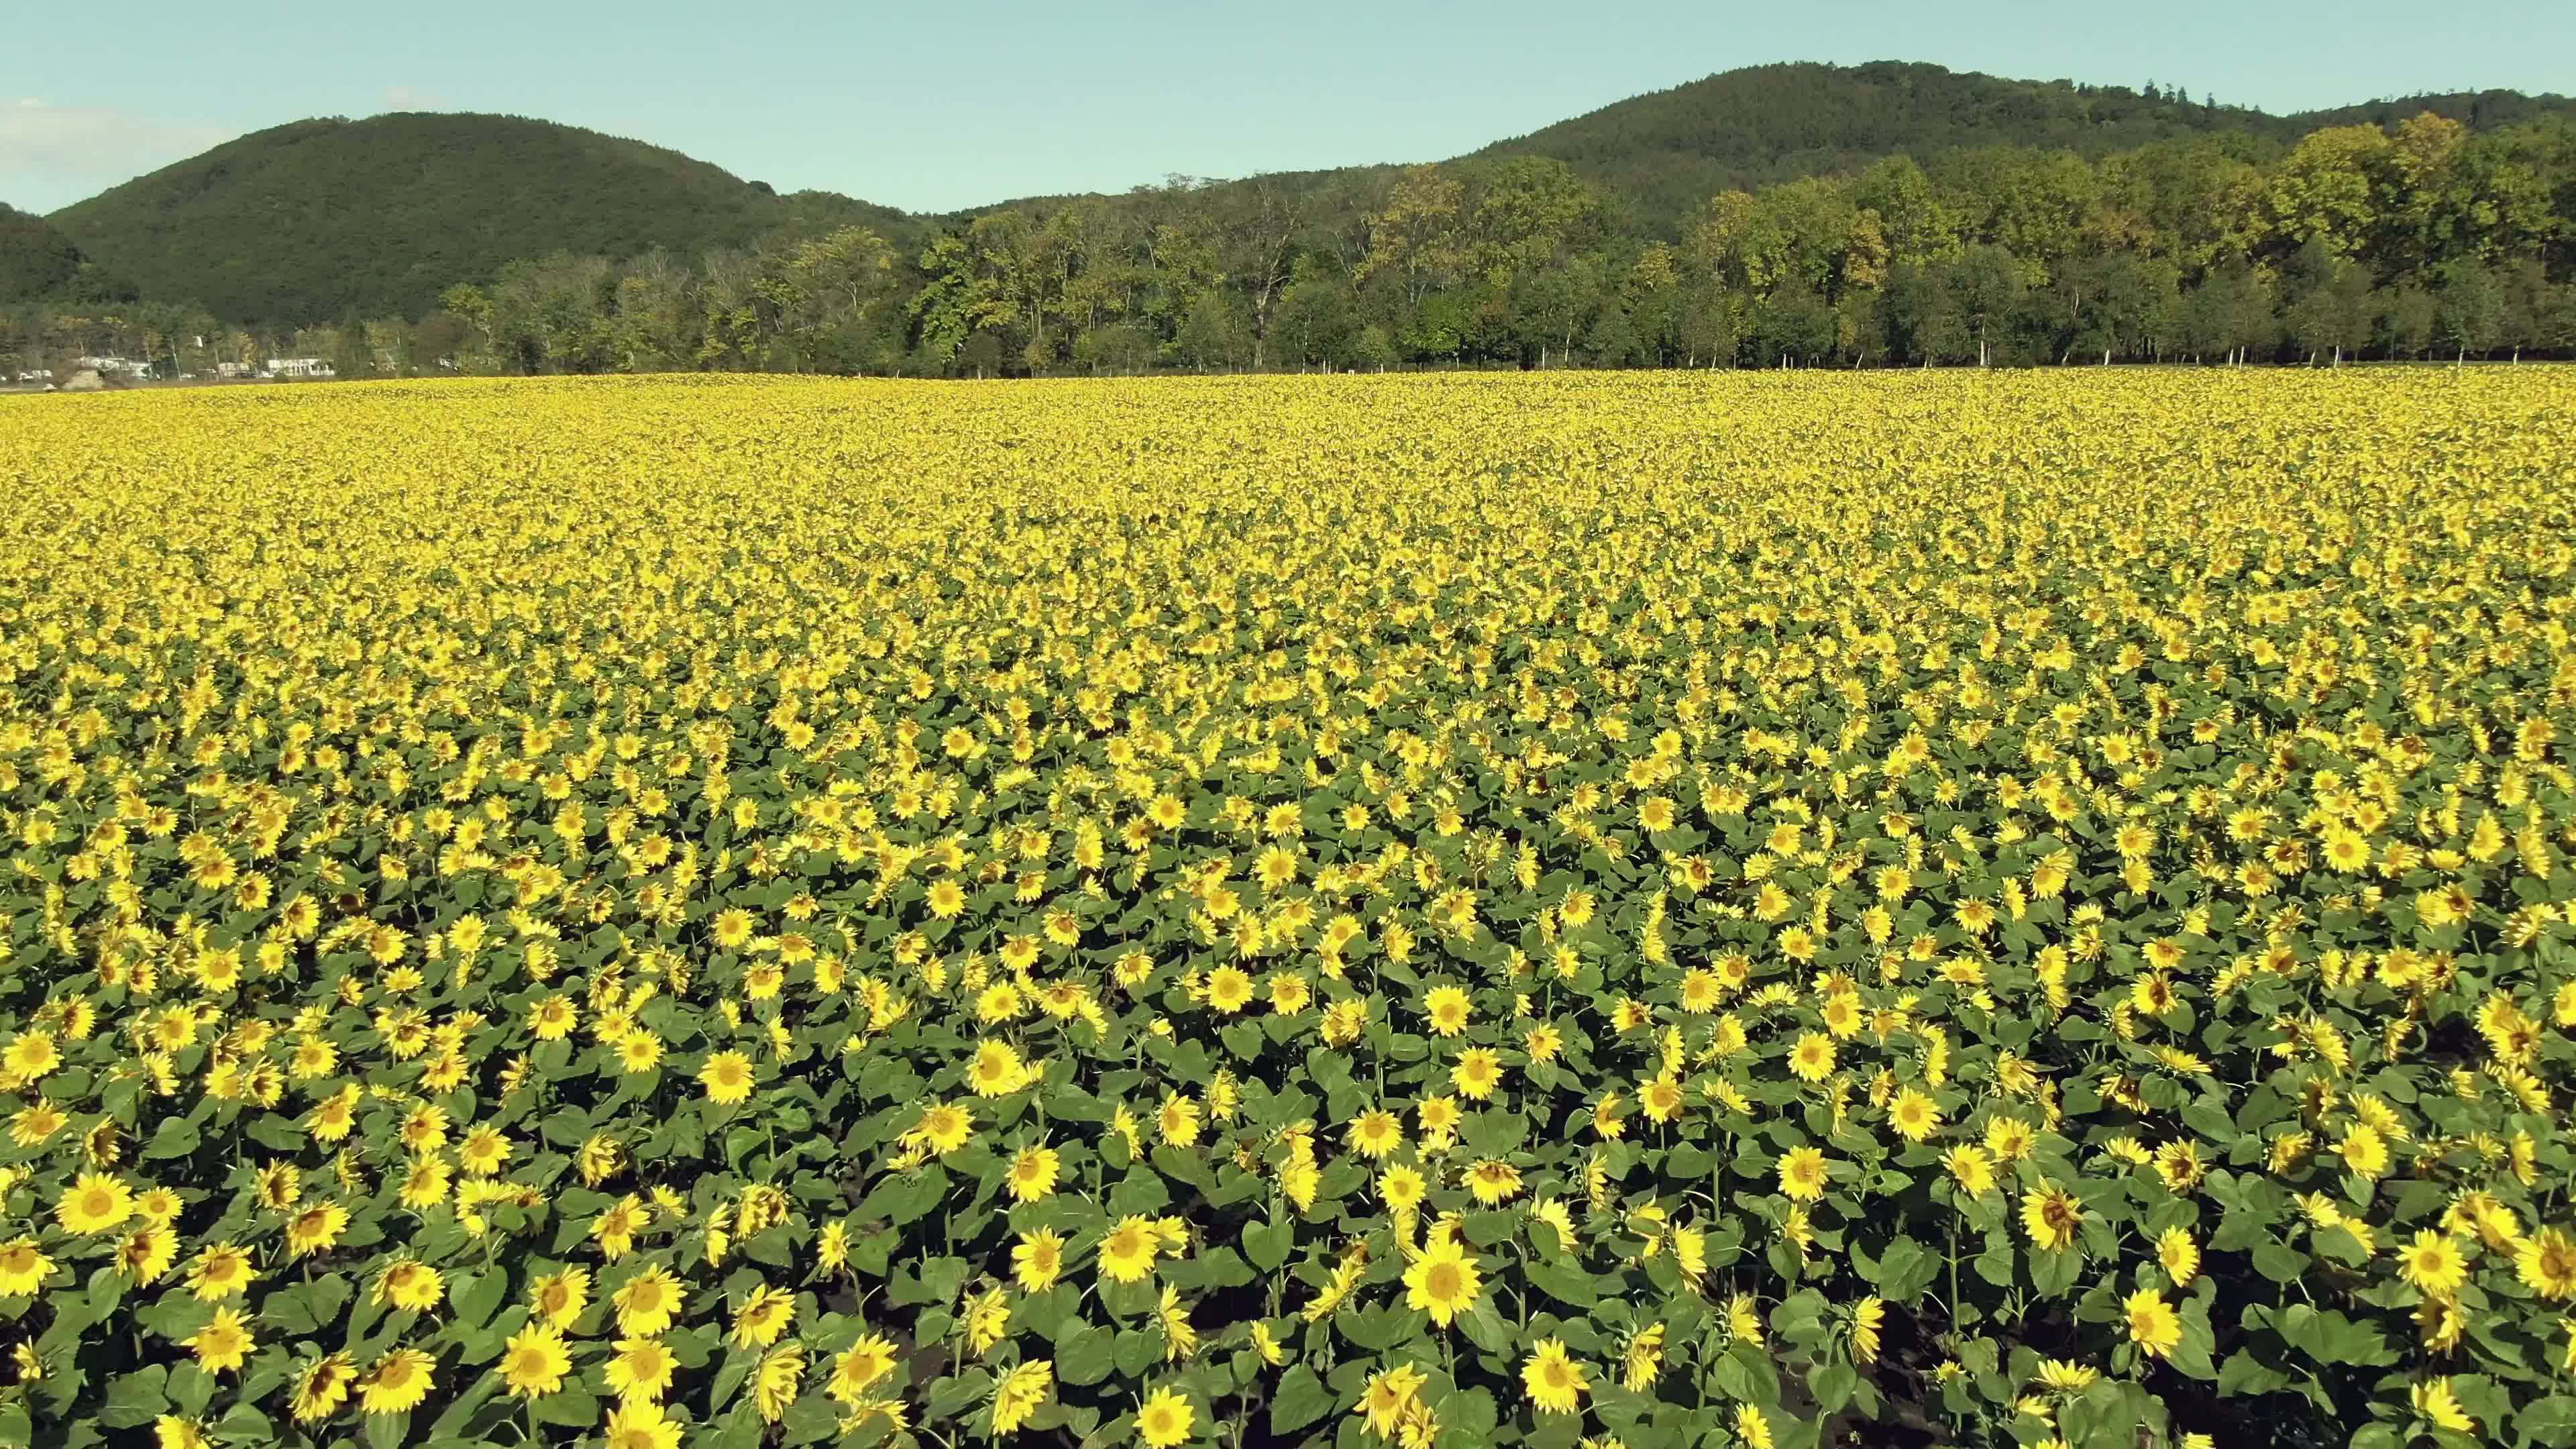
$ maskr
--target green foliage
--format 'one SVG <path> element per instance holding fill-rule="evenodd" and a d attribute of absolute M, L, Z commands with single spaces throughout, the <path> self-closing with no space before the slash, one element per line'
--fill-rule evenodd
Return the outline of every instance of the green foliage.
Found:
<path fill-rule="evenodd" d="M 404 113 L 359 120 L 305 120 L 247 135 L 66 208 L 50 219 L 94 258 L 138 281 L 147 296 L 194 300 L 232 321 L 264 326 L 312 323 L 347 313 L 419 315 L 431 309 L 440 290 L 460 279 L 490 279 L 512 260 L 565 251 L 628 259 L 658 247 L 684 254 L 858 222 L 884 225 L 901 214 L 816 192 L 787 197 L 674 151 L 544 121 L 492 115 Z"/>
<path fill-rule="evenodd" d="M 1446 163 L 1173 182 L 1116 196 L 1039 197 L 946 218 L 915 217 L 821 191 L 786 195 L 660 149 L 546 123 L 491 116 L 412 115 L 300 123 L 247 137 L 68 209 L 55 219 L 94 259 L 64 276 L 61 248 L 0 224 L 0 297 L 42 295 L 41 306 L 0 307 L 0 366 L 97 351 L 153 356 L 185 371 L 268 351 L 333 358 L 342 376 L 757 369 L 964 376 L 1418 366 L 1820 366 L 2148 361 L 2311 361 L 2576 353 L 2576 128 L 2561 97 L 2434 96 L 2285 118 L 2191 99 L 2179 91 L 2009 80 L 1923 65 L 1757 66 L 1643 96 Z"/>
<path fill-rule="evenodd" d="M 2427 96 L 2287 117 L 2112 86 L 2009 79 L 1926 64 L 1876 62 L 1850 67 L 1801 63 L 1748 67 L 1621 102 L 1485 149 L 1479 156 L 1553 156 L 1628 199 L 1651 221 L 1672 226 L 1711 194 L 1811 176 L 1858 173 L 1880 158 L 1903 153 L 1928 166 L 1951 152 L 1996 147 L 2066 150 L 2091 159 L 2179 137 L 2232 132 L 2278 147 L 2328 125 L 2387 125 L 2426 109 L 2487 128 L 2571 113 L 2567 99 L 2510 92 Z"/>
<path fill-rule="evenodd" d="M 39 217 L 0 204 L 0 305 L 39 298 L 64 288 L 79 275 L 83 258 L 78 248 L 62 232 Z"/>

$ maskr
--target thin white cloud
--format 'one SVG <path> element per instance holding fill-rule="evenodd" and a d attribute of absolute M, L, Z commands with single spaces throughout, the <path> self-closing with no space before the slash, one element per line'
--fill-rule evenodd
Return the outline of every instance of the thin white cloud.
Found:
<path fill-rule="evenodd" d="M 174 125 L 119 108 L 55 105 L 38 98 L 20 98 L 0 104 L 0 198 L 27 210 L 50 210 L 193 154 L 238 134 L 227 129 Z"/>
<path fill-rule="evenodd" d="M 442 96 L 406 85 L 396 84 L 387 87 L 383 94 L 383 102 L 388 110 L 401 111 L 428 111 L 441 109 L 446 105 Z"/>

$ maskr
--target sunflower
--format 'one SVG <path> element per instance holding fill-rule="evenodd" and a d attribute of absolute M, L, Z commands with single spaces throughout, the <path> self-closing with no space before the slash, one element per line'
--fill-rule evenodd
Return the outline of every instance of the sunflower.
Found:
<path fill-rule="evenodd" d="M 469 1131 L 459 1144 L 458 1157 L 465 1171 L 471 1176 L 486 1177 L 494 1175 L 507 1163 L 512 1151 L 509 1139 L 496 1128 L 488 1125 L 479 1125 Z"/>
<path fill-rule="evenodd" d="M 1897 1133 L 1909 1143 L 1920 1143 L 1940 1129 L 1941 1115 L 1933 1098 L 1909 1086 L 1897 1094 L 1889 1108 L 1889 1119 Z"/>
<path fill-rule="evenodd" d="M 66 1114 L 49 1102 L 39 1100 L 12 1114 L 10 1121 L 10 1137 L 13 1144 L 22 1148 L 38 1146 L 68 1122 Z"/>
<path fill-rule="evenodd" d="M 1886 1312 L 1884 1301 L 1872 1294 L 1864 1297 L 1855 1305 L 1849 1329 L 1849 1346 L 1853 1362 L 1863 1365 L 1874 1363 L 1881 1347 L 1881 1334 Z"/>
<path fill-rule="evenodd" d="M 1429 1187 L 1421 1171 L 1407 1164 L 1395 1164 L 1380 1172 L 1376 1184 L 1379 1195 L 1390 1211 L 1396 1213 L 1410 1213 L 1421 1203 Z"/>
<path fill-rule="evenodd" d="M 1429 1028 L 1439 1036 L 1453 1038 L 1462 1034 L 1470 1022 L 1472 1010 L 1470 998 L 1464 990 L 1455 986 L 1444 985 L 1433 988 L 1425 994 L 1423 1009 Z"/>
<path fill-rule="evenodd" d="M 1206 992 L 1208 1004 L 1219 1013 L 1230 1015 L 1240 1012 L 1252 1000 L 1255 989 L 1252 977 L 1241 969 L 1230 965 L 1217 968 L 1208 978 Z"/>
<path fill-rule="evenodd" d="M 1985 1150 L 2000 1162 L 2008 1164 L 2019 1161 L 2030 1154 L 2036 1146 L 2036 1131 L 2027 1123 L 2012 1117 L 2000 1115 L 1989 1119 L 1984 1132 L 1983 1143 Z"/>
<path fill-rule="evenodd" d="M 591 1276 L 585 1268 L 571 1267 L 552 1274 L 541 1275 L 530 1284 L 528 1297 L 531 1316 L 557 1330 L 568 1330 L 588 1306 Z"/>
<path fill-rule="evenodd" d="M 1502 1081 L 1502 1069 L 1499 1055 L 1491 1049 L 1478 1047 L 1464 1050 L 1452 1068 L 1451 1081 L 1461 1096 L 1472 1101 L 1484 1101 L 1490 1099 Z"/>
<path fill-rule="evenodd" d="M 2417 1231 L 2411 1243 L 2399 1250 L 2400 1272 L 2405 1281 L 2425 1294 L 2447 1298 L 2455 1293 L 2467 1277 L 2466 1260 L 2457 1244 L 2439 1232 L 2428 1229 Z"/>
<path fill-rule="evenodd" d="M 1061 1272 L 1063 1239 L 1051 1229 L 1038 1228 L 1022 1233 L 1012 1249 L 1013 1276 L 1025 1293 L 1043 1292 L 1054 1284 Z"/>
<path fill-rule="evenodd" d="M 257 1277 L 244 1250 L 228 1244 L 216 1243 L 202 1248 L 189 1269 L 189 1284 L 193 1295 L 201 1301 L 216 1302 L 245 1293 Z"/>
<path fill-rule="evenodd" d="M 1190 1323 L 1188 1306 L 1181 1303 L 1175 1286 L 1165 1283 L 1156 1312 L 1156 1321 L 1165 1342 L 1164 1362 L 1187 1360 L 1195 1355 L 1199 1341 L 1198 1330 Z M 1000 1290 L 996 1290 L 968 1314 L 970 1349 L 979 1355 L 1006 1334 L 1009 1313 Z M 981 1314 L 984 1325 L 980 1330 L 975 1328 Z"/>
<path fill-rule="evenodd" d="M 754 1071 L 749 1056 L 739 1051 L 723 1051 L 708 1055 L 697 1076 L 709 1101 L 720 1106 L 738 1105 L 750 1096 L 755 1080 Z"/>
<path fill-rule="evenodd" d="M 374 1301 L 407 1311 L 420 1312 L 435 1307 L 442 1297 L 443 1283 L 438 1271 L 411 1259 L 401 1259 L 388 1266 L 378 1276 L 374 1292 Z"/>
<path fill-rule="evenodd" d="M 1660 1075 L 1641 1085 L 1638 1092 L 1640 1108 L 1649 1120 L 1658 1124 L 1670 1123 L 1685 1103 L 1686 1097 L 1678 1081 L 1670 1075 Z"/>
<path fill-rule="evenodd" d="M 557 1392 L 570 1368 L 570 1353 L 561 1335 L 545 1324 L 530 1323 L 509 1337 L 498 1369 L 505 1385 L 513 1396 L 533 1398 Z"/>
<path fill-rule="evenodd" d="M 659 1265 L 654 1265 L 628 1279 L 611 1297 L 621 1336 L 631 1338 L 651 1337 L 662 1333 L 677 1318 L 686 1293 L 680 1282 Z"/>
<path fill-rule="evenodd" d="M 236 1309 L 227 1306 L 217 1308 L 209 1322 L 180 1343 L 193 1351 L 199 1367 L 209 1373 L 237 1370 L 256 1347 L 249 1329 L 249 1321 Z"/>
<path fill-rule="evenodd" d="M 1351 1412 L 1362 1417 L 1369 1431 L 1383 1438 L 1393 1438 L 1403 1418 L 1428 1380 L 1421 1371 L 1409 1364 L 1401 1364 L 1374 1373 L 1368 1380 L 1359 1402 L 1353 1406 Z"/>
<path fill-rule="evenodd" d="M 1189 1400 L 1171 1388 L 1156 1389 L 1136 1410 L 1138 1440 L 1149 1449 L 1172 1449 L 1190 1438 L 1195 1421 L 1195 1408 Z"/>
<path fill-rule="evenodd" d="M 1436 1327 L 1447 1329 L 1456 1317 L 1474 1308 L 1481 1286 L 1475 1259 L 1465 1253 L 1455 1241 L 1445 1238 L 1437 1238 L 1405 1271 L 1402 1280 L 1408 1290 L 1407 1307 L 1427 1313 Z"/>
<path fill-rule="evenodd" d="M 630 1193 L 593 1217 L 589 1233 L 609 1262 L 616 1262 L 632 1250 L 634 1236 L 650 1225 L 650 1215 L 639 1196 Z"/>
<path fill-rule="evenodd" d="M 2416 1306 L 2414 1313 L 2421 1343 L 2431 1352 L 2445 1354 L 2455 1352 L 2465 1332 L 2466 1322 L 2454 1298 L 2427 1294 Z"/>
<path fill-rule="evenodd" d="M 796 1310 L 795 1298 L 771 1285 L 763 1284 L 752 1290 L 735 1310 L 730 1336 L 737 1348 L 768 1348 L 792 1325 Z"/>
<path fill-rule="evenodd" d="M 352 1360 L 347 1353 L 332 1353 L 312 1363 L 298 1377 L 291 1401 L 291 1410 L 297 1422 L 309 1424 L 330 1417 L 345 1402 L 358 1376 Z"/>
<path fill-rule="evenodd" d="M 2517 1245 L 2515 1252 L 2516 1273 L 2524 1286 L 2553 1300 L 2576 1299 L 2576 1242 L 2558 1228 L 2543 1228 Z"/>
<path fill-rule="evenodd" d="M 54 1034 L 44 1030 L 29 1030 L 20 1033 L 0 1056 L 0 1066 L 23 1085 L 32 1086 L 56 1068 L 63 1061 Z"/>
<path fill-rule="evenodd" d="M 76 1234 L 104 1233 L 121 1227 L 133 1214 L 133 1196 L 131 1190 L 122 1180 L 110 1175 L 90 1173 L 81 1176 L 56 1204 L 55 1219 L 64 1231 Z"/>
<path fill-rule="evenodd" d="M 1098 1256 L 1101 1273 L 1113 1282 L 1126 1283 L 1139 1281 L 1151 1271 L 1161 1240 L 1152 1219 L 1130 1214 L 1115 1224 L 1099 1245 Z"/>
<path fill-rule="evenodd" d="M 658 1402 L 672 1385 L 679 1366 L 675 1352 L 659 1339 L 626 1337 L 618 1339 L 603 1371 L 607 1387 L 624 1402 Z"/>
<path fill-rule="evenodd" d="M 2063 1249 L 2071 1244 L 2085 1215 L 2082 1202 L 2072 1194 L 2043 1179 L 2038 1187 L 2024 1195 L 2021 1210 L 2023 1224 L 2037 1247 L 2053 1251 Z"/>
<path fill-rule="evenodd" d="M 433 1207 L 446 1201 L 452 1180 L 452 1173 L 441 1156 L 431 1155 L 415 1159 L 406 1175 L 401 1194 L 402 1205 L 417 1210 Z"/>
<path fill-rule="evenodd" d="M 2058 1359 L 2043 1359 L 2038 1366 L 2038 1379 L 2044 1387 L 2055 1393 L 2076 1394 L 2088 1388 L 2100 1379 L 2099 1371 L 2089 1366 Z"/>
<path fill-rule="evenodd" d="M 2182 1325 L 2179 1316 L 2156 1289 L 2144 1288 L 2129 1296 L 2124 1302 L 2124 1316 L 2128 1339 L 2152 1358 L 2168 1358 L 2181 1339 Z"/>
<path fill-rule="evenodd" d="M 1521 1191 L 1522 1179 L 1517 1169 L 1509 1163 L 1491 1158 L 1478 1161 L 1467 1170 L 1464 1181 L 1475 1201 L 1481 1206 L 1491 1208 L 1509 1200 Z"/>
<path fill-rule="evenodd" d="M 990 1429 L 995 1436 L 1007 1435 L 1017 1431 L 1045 1404 L 1051 1393 L 1053 1381 L 1053 1361 L 1041 1359 L 1020 1364 L 1001 1376 L 995 1383 L 990 1402 Z"/>
<path fill-rule="evenodd" d="M 867 1334 L 835 1357 L 833 1373 L 825 1386 L 826 1394 L 848 1407 L 857 1404 L 869 1388 L 892 1372 L 897 1364 L 895 1344 L 882 1334 Z"/>
<path fill-rule="evenodd" d="M 1198 1106 L 1187 1097 L 1177 1092 L 1168 1093 L 1156 1113 L 1157 1132 L 1165 1143 L 1178 1147 L 1194 1146 L 1200 1134 L 1201 1118 Z"/>
<path fill-rule="evenodd" d="M 167 1273 L 176 1255 L 178 1243 L 177 1234 L 168 1227 L 147 1222 L 131 1233 L 119 1244 L 115 1257 L 119 1272 L 139 1285 L 147 1286 L 157 1282 Z"/>
<path fill-rule="evenodd" d="M 1992 1160 L 1984 1149 L 1974 1145 L 1963 1144 L 1952 1148 L 1944 1156 L 1944 1166 L 1960 1190 L 1972 1197 L 1981 1197 L 1993 1190 L 1995 1183 Z"/>
<path fill-rule="evenodd" d="M 1015 1202 L 1025 1203 L 1041 1200 L 1053 1192 L 1060 1173 L 1060 1156 L 1055 1149 L 1040 1144 L 1022 1148 L 1013 1158 L 1006 1173 L 1006 1187 Z"/>
<path fill-rule="evenodd" d="M 1625 1133 L 1627 1123 L 1620 1110 L 1624 1101 L 1622 1094 L 1616 1091 L 1607 1091 L 1593 1105 L 1589 1113 L 1589 1120 L 1596 1135 L 1606 1141 L 1619 1140 Z"/>
<path fill-rule="evenodd" d="M 791 1340 L 772 1349 L 763 1357 L 753 1375 L 754 1404 L 764 1423 L 775 1424 L 781 1420 L 801 1389 L 806 1360 L 802 1346 Z"/>
<path fill-rule="evenodd" d="M 2476 1420 L 2464 1410 L 2447 1378 L 2436 1378 L 2410 1387 L 2410 1403 L 2420 1415 L 2437 1430 L 2461 1434 L 2471 1434 L 2476 1428 Z"/>
<path fill-rule="evenodd" d="M 1352 1151 L 1373 1160 L 1385 1158 L 1403 1144 L 1403 1132 L 1399 1119 L 1391 1112 L 1380 1109 L 1369 1109 L 1354 1119 L 1347 1130 L 1347 1142 Z"/>
<path fill-rule="evenodd" d="M 1630 1336 L 1622 1354 L 1621 1387 L 1632 1393 L 1649 1392 L 1660 1372 L 1667 1330 L 1664 1324 L 1659 1321 L 1647 1325 Z"/>
<path fill-rule="evenodd" d="M 1836 1052 L 1833 1040 L 1822 1033 L 1808 1032 L 1800 1037 L 1792 1049 L 1789 1060 L 1792 1073 L 1802 1080 L 1811 1083 L 1821 1082 L 1834 1071 Z"/>
<path fill-rule="evenodd" d="M 1423 1137 L 1425 1151 L 1441 1151 L 1448 1146 L 1463 1118 L 1463 1110 L 1453 1097 L 1435 1096 L 1421 1100 L 1417 1107 L 1417 1125 Z"/>
<path fill-rule="evenodd" d="M 2197 1277 L 2200 1258 L 2200 1251 L 2189 1230 L 2179 1226 L 2166 1228 L 2155 1240 L 2155 1250 L 2159 1261 L 2172 1285 L 2178 1289 L 2186 1287 Z"/>
<path fill-rule="evenodd" d="M 539 1001 L 529 1009 L 528 1025 L 531 1035 L 539 1041 L 553 1041 L 566 1039 L 579 1023 L 578 1010 L 570 998 L 559 993 Z"/>
<path fill-rule="evenodd" d="M 908 1136 L 926 1144 L 933 1152 L 944 1155 L 963 1147 L 972 1135 L 974 1118 L 966 1108 L 953 1104 L 938 1104 L 926 1109 Z"/>
<path fill-rule="evenodd" d="M 978 1097 L 991 1098 L 1003 1096 L 1019 1089 L 1027 1080 L 1028 1068 L 1014 1048 L 1006 1042 L 987 1040 L 980 1043 L 968 1071 L 968 1086 Z"/>
<path fill-rule="evenodd" d="M 2168 1190 L 2177 1194 L 2187 1194 L 2198 1185 L 2206 1174 L 2207 1164 L 2200 1159 L 2196 1143 L 2188 1140 L 2178 1140 L 2165 1144 L 2156 1150 L 2154 1157 L 2157 1172 Z"/>
<path fill-rule="evenodd" d="M 1562 1341 L 1552 1336 L 1538 1339 L 1522 1365 L 1521 1378 L 1533 1406 L 1542 1413 L 1572 1414 L 1578 1412 L 1589 1386 L 1584 1369 L 1570 1358 Z"/>
<path fill-rule="evenodd" d="M 297 1258 L 332 1248 L 349 1222 L 349 1211 L 337 1203 L 325 1201 L 294 1215 L 287 1224 L 287 1239 L 290 1258 Z"/>
<path fill-rule="evenodd" d="M 32 1297 L 54 1270 L 55 1261 L 39 1250 L 35 1238 L 21 1237 L 0 1246 L 0 1298 Z"/>
<path fill-rule="evenodd" d="M 1821 1199 L 1827 1186 L 1828 1164 L 1822 1150 L 1809 1145 L 1792 1149 L 1779 1160 L 1777 1171 L 1780 1191 L 1794 1201 L 1812 1202 Z"/>
<path fill-rule="evenodd" d="M 408 1413 L 430 1394 L 430 1371 L 437 1362 L 418 1348 L 398 1348 L 380 1358 L 358 1382 L 358 1407 L 369 1413 Z"/>
<path fill-rule="evenodd" d="M 667 1417 L 666 1412 L 657 1401 L 626 1399 L 611 1411 L 605 1427 L 603 1449 L 681 1449 L 683 1426 Z"/>
<path fill-rule="evenodd" d="M 2390 1156 L 2385 1140 L 2377 1130 L 2366 1123 L 2354 1123 L 2335 1149 L 2342 1157 L 2349 1170 L 2366 1180 L 2375 1179 L 2387 1171 Z"/>

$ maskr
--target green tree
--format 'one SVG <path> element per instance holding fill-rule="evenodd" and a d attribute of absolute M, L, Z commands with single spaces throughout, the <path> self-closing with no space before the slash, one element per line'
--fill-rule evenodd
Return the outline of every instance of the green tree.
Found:
<path fill-rule="evenodd" d="M 2324 128 L 2303 139 L 2272 174 L 2267 194 L 2272 232 L 2291 248 L 2318 242 L 2339 259 L 2361 252 L 2378 226 L 2394 187 L 2396 163 L 2389 137 L 2374 126 L 2353 125 Z"/>
<path fill-rule="evenodd" d="M 1249 307 L 1239 295 L 1213 287 L 1201 293 L 1182 322 L 1172 344 L 1172 354 L 1185 364 L 1203 370 L 1232 370 L 1251 365 L 1256 346 Z"/>
<path fill-rule="evenodd" d="M 2455 364 L 2473 352 L 2483 357 L 2495 349 L 2503 333 L 2505 299 L 2504 286 L 2494 270 L 2481 263 L 2465 259 L 2451 262 L 2441 268 L 2435 298 L 2435 331 L 2440 343 L 2453 349 Z"/>
<path fill-rule="evenodd" d="M 1366 217 L 1368 249 L 1354 270 L 1354 280 L 1363 284 L 1382 279 L 1396 287 L 1407 307 L 1418 306 L 1427 294 L 1454 284 L 1471 262 L 1470 250 L 1459 229 L 1465 185 L 1433 165 L 1408 166 L 1389 187 L 1383 204 Z"/>
<path fill-rule="evenodd" d="M 1980 242 L 1966 247 L 1957 262 L 1947 268 L 1947 284 L 1956 298 L 1964 326 L 1974 341 L 1978 366 L 1990 364 L 2000 335 L 2018 311 L 2027 288 L 2022 268 L 2010 252 L 1997 244 Z"/>

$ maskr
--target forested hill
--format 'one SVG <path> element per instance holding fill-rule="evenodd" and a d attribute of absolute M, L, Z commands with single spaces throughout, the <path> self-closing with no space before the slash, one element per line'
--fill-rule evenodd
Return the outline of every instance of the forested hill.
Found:
<path fill-rule="evenodd" d="M 83 255 L 65 234 L 41 218 L 0 203 L 0 304 L 9 304 L 58 293 L 72 285 L 83 267 Z"/>
<path fill-rule="evenodd" d="M 904 232 L 903 213 L 824 193 L 786 196 L 675 151 L 540 120 L 477 114 L 395 113 L 362 120 L 306 120 L 253 133 L 70 206 L 48 219 L 93 261 L 138 285 L 146 297 L 193 300 L 228 321 L 274 326 L 390 311 L 417 316 L 458 278 L 490 276 L 512 260 L 564 250 L 627 258 L 661 247 L 682 255 L 856 223 Z"/>
<path fill-rule="evenodd" d="M 542 122 L 484 115 L 415 115 L 300 123 L 246 137 L 55 214 L 0 219 L 0 368 L 110 351 L 197 373 L 258 356 L 323 356 L 343 375 L 753 368 L 962 376 L 1277 366 L 2004 362 L 2185 358 L 2281 359 L 2576 352 L 2576 102 L 2504 92 L 2418 97 L 2284 117 L 2187 98 L 2179 89 L 2010 81 L 1919 65 L 1761 66 L 1630 101 L 1452 161 L 1191 181 L 918 217 L 819 191 L 788 196 L 672 151 Z"/>
<path fill-rule="evenodd" d="M 2285 116 L 2193 99 L 2181 91 L 2007 79 L 1926 64 L 1877 62 L 1849 67 L 1796 63 L 1743 68 L 1634 98 L 1484 148 L 1477 156 L 1536 155 L 1558 159 L 1628 203 L 1648 226 L 1664 230 L 1717 193 L 1813 176 L 1857 172 L 1879 158 L 1902 152 L 1929 168 L 1950 152 L 1985 147 L 2066 149 L 2091 159 L 2160 141 L 2208 133 L 2238 133 L 2285 145 L 2320 127 L 2357 123 L 2386 125 L 2428 110 L 2478 130 L 2554 115 L 2576 117 L 2576 100 L 2506 91 L 2422 96 Z"/>
<path fill-rule="evenodd" d="M 245 136 L 71 206 L 48 218 L 89 259 L 89 275 L 166 303 L 192 302 L 227 322 L 266 329 L 429 310 L 447 285 L 495 276 L 509 262 L 566 252 L 623 261 L 660 249 L 694 265 L 709 250 L 812 237 L 849 225 L 869 226 L 909 260 L 940 222 L 822 191 L 787 195 L 671 150 L 543 121 L 493 115 L 404 113 L 359 120 L 305 120 Z M 2177 92 L 2004 79 L 1929 65 L 1885 62 L 1852 67 L 1790 64 L 1745 68 L 1629 100 L 1487 148 L 1478 157 L 1531 155 L 1564 160 L 1648 235 L 1677 236 L 1714 193 L 1811 176 L 1855 173 L 1899 151 L 1930 167 L 1947 154 L 1985 147 L 2068 149 L 2090 159 L 2171 138 L 2227 133 L 2274 153 L 2322 124 L 2394 120 L 2428 109 L 2476 129 L 2576 111 L 2576 101 L 2503 92 L 2417 98 L 2288 117 L 2193 100 Z M 1259 206 L 1288 191 L 1299 214 L 1329 227 L 1376 207 L 1395 167 L 1358 167 L 1261 178 Z M 0 254 L 0 297 L 40 295 L 59 285 L 60 251 L 28 244 L 25 269 Z M 1042 216 L 1082 197 L 1014 203 Z M 1104 199 L 1121 210 L 1163 204 L 1151 196 Z"/>

